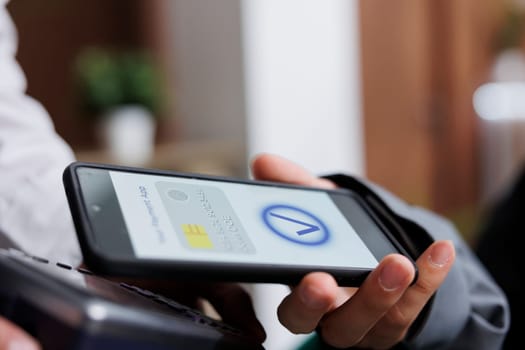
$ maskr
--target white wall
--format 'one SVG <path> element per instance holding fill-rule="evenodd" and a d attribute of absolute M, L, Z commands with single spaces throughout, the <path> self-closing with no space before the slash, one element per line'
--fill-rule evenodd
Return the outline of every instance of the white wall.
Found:
<path fill-rule="evenodd" d="M 250 154 L 262 151 L 279 153 L 301 163 L 313 171 L 320 172 L 339 170 L 363 172 L 361 120 L 361 112 L 356 2 L 343 0 L 254 0 L 243 1 L 243 25 L 247 106 L 248 148 Z"/>
<path fill-rule="evenodd" d="M 174 77 L 177 112 L 186 139 L 204 138 L 240 140 L 248 157 L 260 152 L 272 152 L 286 156 L 316 173 L 342 171 L 362 174 L 364 170 L 362 136 L 357 1 L 337 0 L 177 0 L 172 2 Z M 257 312 L 267 331 L 269 337 L 264 347 L 274 350 L 292 350 L 303 339 L 292 335 L 277 322 L 276 307 L 287 291 L 287 287 L 272 285 L 257 285 L 253 293 Z"/>
<path fill-rule="evenodd" d="M 356 1 L 336 0 L 247 0 L 243 3 L 242 12 L 247 117 L 248 153 L 249 157 L 260 152 L 272 152 L 286 156 L 316 173 L 342 171 L 363 174 L 363 164 L 360 79 L 359 74 L 359 51 Z M 288 292 L 288 287 L 273 285 L 256 285 L 254 292 L 256 310 L 268 333 L 266 348 L 276 350 L 291 350 L 303 341 L 303 337 L 293 336 L 279 324 L 275 311 L 279 303 Z"/>

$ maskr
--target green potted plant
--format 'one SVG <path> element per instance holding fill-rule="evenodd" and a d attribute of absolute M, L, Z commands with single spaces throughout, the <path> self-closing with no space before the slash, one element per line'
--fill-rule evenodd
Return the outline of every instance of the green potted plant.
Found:
<path fill-rule="evenodd" d="M 75 79 L 81 106 L 86 115 L 95 118 L 100 138 L 116 162 L 131 165 L 142 165 L 147 162 L 153 150 L 156 120 L 160 115 L 161 99 L 161 90 L 160 74 L 151 56 L 141 51 L 114 51 L 97 48 L 88 48 L 80 53 L 77 58 L 75 68 Z"/>

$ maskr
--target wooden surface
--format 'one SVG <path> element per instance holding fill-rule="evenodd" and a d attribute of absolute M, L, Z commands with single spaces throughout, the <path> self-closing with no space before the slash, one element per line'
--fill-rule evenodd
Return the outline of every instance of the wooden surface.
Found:
<path fill-rule="evenodd" d="M 157 145 L 153 155 L 149 162 L 137 165 L 133 164 L 124 164 L 113 158 L 108 151 L 100 150 L 95 150 L 77 151 L 76 156 L 79 161 L 124 165 L 140 166 L 143 167 L 188 172 L 192 172 L 215 175 L 236 176 L 243 177 L 246 172 L 245 166 L 246 162 L 243 158 L 244 153 L 241 147 L 233 142 L 221 141 L 188 141 L 186 142 L 176 142 Z"/>

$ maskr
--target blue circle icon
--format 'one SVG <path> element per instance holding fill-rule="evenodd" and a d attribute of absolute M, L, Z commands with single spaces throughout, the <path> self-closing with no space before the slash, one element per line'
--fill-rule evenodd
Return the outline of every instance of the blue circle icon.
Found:
<path fill-rule="evenodd" d="M 311 213 L 300 208 L 288 205 L 277 204 L 266 207 L 262 213 L 262 218 L 267 227 L 274 233 L 280 237 L 292 242 L 303 245 L 312 246 L 321 245 L 328 241 L 330 235 L 327 227 L 321 220 Z"/>

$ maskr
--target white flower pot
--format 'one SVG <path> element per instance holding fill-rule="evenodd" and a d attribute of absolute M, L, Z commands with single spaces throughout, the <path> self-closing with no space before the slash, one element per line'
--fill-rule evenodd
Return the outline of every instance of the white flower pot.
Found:
<path fill-rule="evenodd" d="M 100 123 L 100 134 L 104 146 L 114 161 L 114 162 L 122 165 L 141 166 L 147 165 L 153 154 L 154 148 L 156 123 L 154 117 L 148 109 L 138 105 L 124 105 L 115 108 L 105 113 L 102 117 Z"/>

